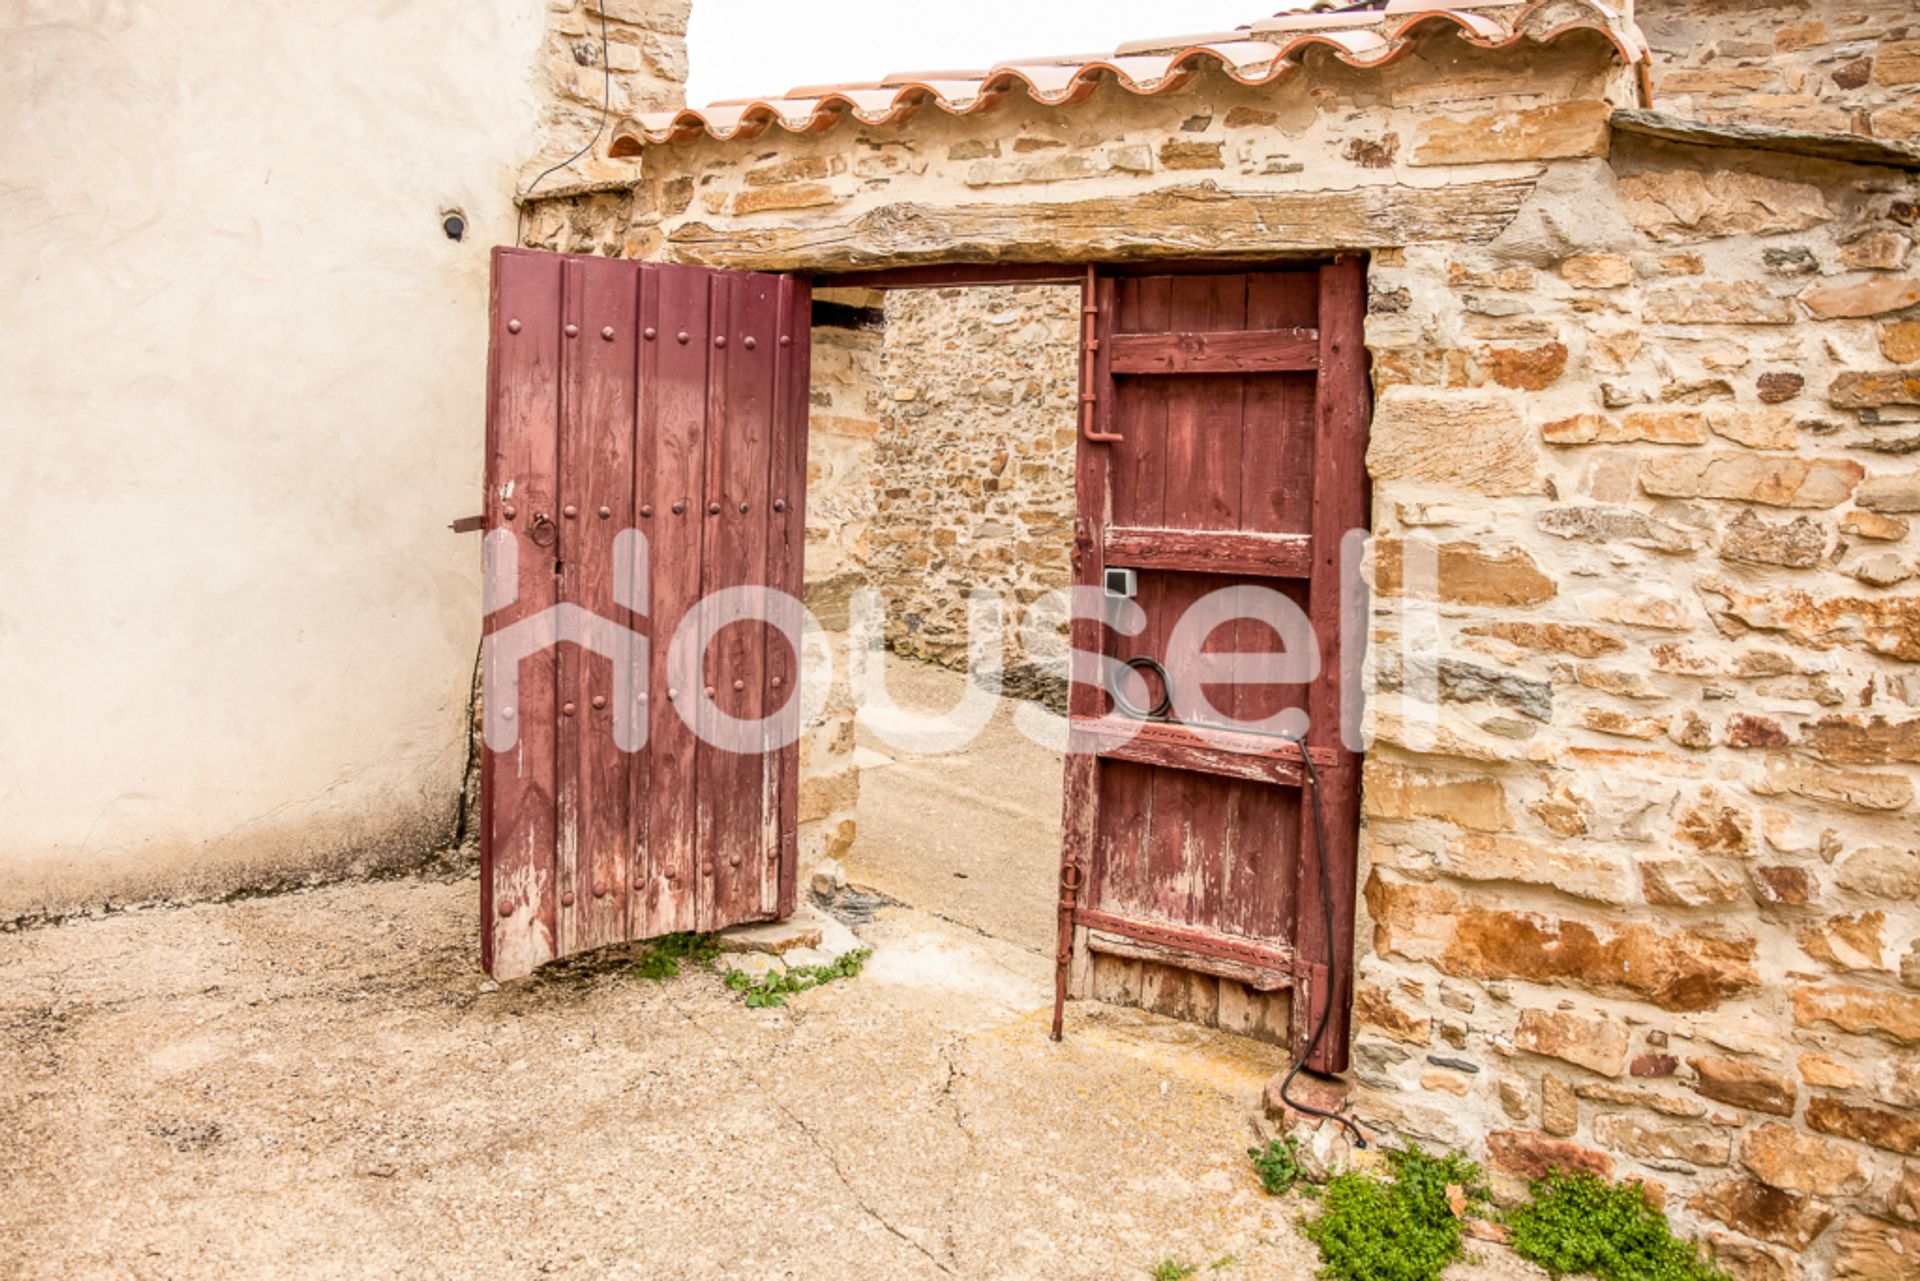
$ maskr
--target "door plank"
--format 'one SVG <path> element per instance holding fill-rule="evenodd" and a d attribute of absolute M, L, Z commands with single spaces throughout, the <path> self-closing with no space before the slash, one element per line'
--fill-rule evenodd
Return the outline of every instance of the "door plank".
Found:
<path fill-rule="evenodd" d="M 1208 332 L 1183 332 L 1117 335 L 1113 341 L 1112 372 L 1119 375 L 1248 374 L 1311 370 L 1317 366 L 1319 355 L 1318 333 L 1309 327 Z"/>
<path fill-rule="evenodd" d="M 1137 568 L 1264 577 L 1306 577 L 1312 563 L 1310 537 L 1306 535 L 1125 527 L 1113 527 L 1106 530 L 1105 551 L 1107 563 Z"/>
<path fill-rule="evenodd" d="M 557 257 L 497 250 L 494 259 L 486 511 L 488 529 L 512 531 L 518 548 L 518 598 L 512 606 L 487 616 L 488 634 L 547 610 L 556 600 L 553 550 L 559 516 L 556 510 L 561 271 Z M 486 799 L 483 829 L 482 928 L 483 965 L 498 978 L 520 977 L 557 954 L 555 863 L 555 654 L 547 647 L 518 662 L 518 699 L 505 705 L 507 652 L 492 653 L 482 684 L 499 717 L 510 714 L 518 733 L 511 751 L 483 753 L 483 793 Z"/>

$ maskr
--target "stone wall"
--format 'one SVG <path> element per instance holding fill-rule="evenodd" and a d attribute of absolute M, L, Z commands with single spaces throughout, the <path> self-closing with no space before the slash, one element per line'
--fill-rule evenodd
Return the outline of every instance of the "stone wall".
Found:
<path fill-rule="evenodd" d="M 577 150 L 593 137 L 606 103 L 612 120 L 640 111 L 669 110 L 684 105 L 688 68 L 686 39 L 691 0 L 549 0 L 546 38 L 542 58 L 546 94 L 541 116 L 542 136 L 527 177 Z M 569 175 L 555 175 L 547 181 L 564 183 Z M 602 44 L 602 14 L 605 18 L 605 56 Z"/>
<path fill-rule="evenodd" d="M 1738 3 L 1723 0 L 1639 0 L 1635 14 L 1655 53 L 1654 90 L 1660 109 L 1718 123 L 1756 124 L 1811 131 L 1866 134 L 1893 139 L 1920 138 L 1920 107 L 1914 100 L 1920 80 L 1920 12 L 1911 0 L 1860 0 L 1840 6 L 1808 0 Z"/>
<path fill-rule="evenodd" d="M 870 581 L 885 603 L 887 644 L 899 653 L 959 668 L 968 666 L 968 594 L 977 587 L 1001 593 L 1004 601 L 1002 649 L 1006 691 L 1015 696 L 1052 698 L 1064 712 L 1064 685 L 1047 664 L 1064 662 L 1064 632 L 1042 608 L 1024 628 L 1029 605 L 1070 582 L 1080 289 L 1070 286 L 1006 287 L 894 291 L 887 297 L 881 412 L 872 465 L 875 496 Z M 1043 642 L 1031 653 L 1023 631 Z"/>
<path fill-rule="evenodd" d="M 1607 125 L 1635 96 L 1606 45 L 1577 38 L 1492 52 L 1440 40 L 1382 70 L 1315 60 L 1302 75 L 1259 89 L 1208 74 L 1150 99 L 1104 87 L 1067 109 L 1014 100 L 965 119 L 929 112 L 904 126 L 654 148 L 616 226 L 604 202 L 556 202 L 541 212 L 542 235 L 720 264 L 831 269 L 941 256 L 1085 260 L 1369 252 L 1375 615 L 1352 1102 L 1372 1125 L 1484 1155 L 1508 1192 L 1556 1162 L 1645 1180 L 1745 1277 L 1903 1277 L 1920 1247 L 1920 828 L 1912 786 L 1920 752 L 1920 608 L 1911 520 L 1920 500 L 1920 287 L 1910 270 L 1917 182 L 1909 169 L 1653 141 Z"/>

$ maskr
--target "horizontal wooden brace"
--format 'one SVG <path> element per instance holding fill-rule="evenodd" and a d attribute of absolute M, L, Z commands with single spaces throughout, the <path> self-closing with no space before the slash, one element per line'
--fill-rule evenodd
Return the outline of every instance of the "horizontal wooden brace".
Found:
<path fill-rule="evenodd" d="M 1117 375 L 1214 374 L 1254 374 L 1315 370 L 1319 363 L 1319 331 L 1315 328 L 1139 334 L 1119 334 L 1111 336 L 1111 371 Z"/>
<path fill-rule="evenodd" d="M 1172 722 L 1142 721 L 1113 715 L 1096 718 L 1075 718 L 1070 721 L 1070 750 L 1109 759 L 1291 786 L 1302 786 L 1305 777 L 1299 748 L 1290 742 L 1263 735 L 1210 730 L 1206 739 L 1187 726 Z M 1313 762 L 1322 774 L 1346 767 L 1332 748 L 1313 747 Z"/>
<path fill-rule="evenodd" d="M 1236 939 L 1194 928 L 1138 920 L 1083 907 L 1075 912 L 1075 923 L 1088 929 L 1088 946 L 1096 951 L 1193 969 L 1242 982 L 1259 991 L 1276 991 L 1294 985 L 1296 958 L 1293 948 Z"/>
<path fill-rule="evenodd" d="M 1312 540 L 1309 535 L 1130 527 L 1108 527 L 1104 536 L 1105 564 L 1159 570 L 1289 578 L 1308 578 L 1312 568 Z"/>

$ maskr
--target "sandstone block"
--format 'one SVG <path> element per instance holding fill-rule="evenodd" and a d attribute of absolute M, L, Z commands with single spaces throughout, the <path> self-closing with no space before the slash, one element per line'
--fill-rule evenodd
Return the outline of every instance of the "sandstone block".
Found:
<path fill-rule="evenodd" d="M 1867 1189 L 1869 1179 L 1854 1147 L 1802 1133 L 1785 1124 L 1766 1123 L 1748 1132 L 1741 1144 L 1739 1158 L 1742 1165 L 1764 1184 L 1787 1192 L 1823 1196 L 1854 1195 Z"/>
<path fill-rule="evenodd" d="M 1892 812 L 1906 809 L 1914 799 L 1914 788 L 1911 779 L 1900 775 L 1883 775 L 1837 770 L 1776 757 L 1768 759 L 1765 775 L 1750 785 L 1755 793 L 1762 796 L 1791 795 L 1844 805 L 1863 810 Z"/>
<path fill-rule="evenodd" d="M 1692 907 L 1710 906 L 1735 902 L 1745 897 L 1746 885 L 1744 878 L 1727 868 L 1693 857 L 1650 858 L 1639 863 L 1645 898 L 1649 903 L 1667 906 Z"/>
<path fill-rule="evenodd" d="M 1431 1040 L 1431 1019 L 1407 1009 L 1396 1000 L 1392 990 L 1379 985 L 1362 981 L 1355 985 L 1354 1018 L 1358 1024 L 1381 1032 L 1392 1039 L 1410 1044 L 1425 1045 Z"/>
<path fill-rule="evenodd" d="M 1580 445 L 1598 443 L 1648 442 L 1662 444 L 1691 445 L 1704 444 L 1709 439 L 1706 415 L 1692 411 L 1668 410 L 1644 410 L 1613 418 L 1604 415 L 1585 413 L 1544 423 L 1541 429 L 1543 441 L 1557 445 Z"/>
<path fill-rule="evenodd" d="M 1802 1078 L 1808 1085 L 1841 1089 L 1852 1089 L 1860 1084 L 1860 1077 L 1854 1069 L 1825 1055 L 1809 1053 L 1800 1055 L 1798 1066 Z"/>
<path fill-rule="evenodd" d="M 1851 370 L 1838 374 L 1829 388 L 1828 397 L 1830 403 L 1840 408 L 1872 408 L 1896 405 L 1920 405 L 1920 369 L 1910 370 Z"/>
<path fill-rule="evenodd" d="M 1920 763 L 1920 717 L 1901 720 L 1878 716 L 1855 716 L 1827 715 L 1802 727 L 1800 744 L 1829 763 L 1854 765 L 1879 765 L 1895 763 Z"/>
<path fill-rule="evenodd" d="M 1835 216 L 1826 198 L 1816 186 L 1771 178 L 1745 171 L 1676 169 L 1635 174 L 1621 180 L 1619 190 L 1627 218 L 1642 231 L 1658 240 L 1684 240 L 1797 231 L 1812 227 Z"/>
<path fill-rule="evenodd" d="M 1920 1155 L 1920 1118 L 1908 1113 L 1897 1113 L 1883 1109 L 1852 1104 L 1831 1096 L 1817 1095 L 1809 1100 L 1805 1116 L 1805 1123 L 1814 1131 L 1854 1140 L 1909 1156 Z"/>
<path fill-rule="evenodd" d="M 1810 956 L 1836 968 L 1850 970 L 1882 970 L 1887 968 L 1883 959 L 1885 914 L 1879 910 L 1835 917 L 1803 928 L 1797 937 L 1802 949 Z"/>
<path fill-rule="evenodd" d="M 1920 1167 L 1908 1165 L 1903 1167 L 1886 1199 L 1886 1212 L 1894 1217 L 1913 1223 L 1920 1223 Z"/>
<path fill-rule="evenodd" d="M 1604 923 L 1511 910 L 1440 887 L 1389 881 L 1376 871 L 1366 888 L 1378 949 L 1384 954 L 1428 962 L 1457 977 L 1560 982 L 1597 991 L 1635 993 L 1673 1012 L 1706 1010 L 1757 985 L 1754 940 L 1681 930 L 1664 931 L 1640 922 Z"/>
<path fill-rule="evenodd" d="M 1595 593 L 1582 598 L 1580 607 L 1588 616 L 1603 621 L 1670 631 L 1690 631 L 1695 626 L 1696 620 L 1690 605 L 1683 599 L 1649 593 L 1636 596 L 1625 596 L 1608 593 Z"/>
<path fill-rule="evenodd" d="M 1219 141 L 1168 139 L 1159 148 L 1159 161 L 1164 168 L 1175 170 L 1224 169 L 1223 143 Z"/>
<path fill-rule="evenodd" d="M 1755 449 L 1792 449 L 1798 442 L 1798 427 L 1793 414 L 1784 410 L 1758 410 L 1717 407 L 1708 413 L 1708 425 L 1714 434 Z"/>
<path fill-rule="evenodd" d="M 1920 470 L 1896 475 L 1879 474 L 1867 478 L 1857 491 L 1857 501 L 1862 508 L 1881 513 L 1905 513 L 1920 512 Z"/>
<path fill-rule="evenodd" d="M 1552 598 L 1558 592 L 1553 580 L 1541 572 L 1530 553 L 1516 547 L 1494 549 L 1475 542 L 1455 541 L 1439 544 L 1430 552 L 1437 579 L 1437 584 L 1415 584 L 1417 595 L 1428 596 L 1437 589 L 1438 599 L 1460 604 L 1523 607 L 1539 604 Z M 1399 594 L 1405 591 L 1405 542 L 1397 539 L 1379 539 L 1374 544 L 1374 590 L 1383 594 Z"/>
<path fill-rule="evenodd" d="M 1867 234 L 1843 246 L 1840 253 L 1841 266 L 1854 270 L 1897 270 L 1905 265 L 1912 243 L 1906 236 L 1889 231 L 1880 231 Z"/>
<path fill-rule="evenodd" d="M 1747 1179 L 1739 1178 L 1722 1181 L 1690 1199 L 1687 1206 L 1747 1234 L 1797 1250 L 1806 1250 L 1834 1220 L 1837 1214 L 1828 1204 Z"/>
<path fill-rule="evenodd" d="M 1571 624 L 1502 621 L 1470 626 L 1463 630 L 1466 635 L 1494 637 L 1525 648 L 1567 654 L 1581 658 L 1594 658 L 1622 652 L 1627 646 L 1619 638 L 1600 629 Z"/>
<path fill-rule="evenodd" d="M 1785 1116 L 1793 1115 L 1798 1088 L 1790 1076 L 1758 1065 L 1716 1056 L 1702 1056 L 1688 1060 L 1698 1077 L 1693 1087 L 1696 1092 L 1709 1099 L 1750 1110 Z"/>
<path fill-rule="evenodd" d="M 1858 318 L 1874 316 L 1911 307 L 1920 301 L 1920 280 L 1881 276 L 1862 279 L 1819 283 L 1802 293 L 1800 299 L 1810 314 L 1819 319 Z"/>
<path fill-rule="evenodd" d="M 1897 321 L 1885 323 L 1880 327 L 1878 340 L 1882 356 L 1896 364 L 1909 364 L 1920 363 L 1920 321 Z"/>
<path fill-rule="evenodd" d="M 1910 523 L 1897 517 L 1877 513 L 1855 510 L 1847 512 L 1840 522 L 1840 531 L 1865 539 L 1880 541 L 1898 541 L 1906 538 Z"/>
<path fill-rule="evenodd" d="M 1449 838 L 1436 868 L 1448 876 L 1471 881 L 1509 881 L 1547 886 L 1576 897 L 1609 904 L 1624 904 L 1632 899 L 1632 880 L 1624 858 L 1577 846 L 1568 847 L 1545 845 L 1515 837 L 1470 833 Z"/>
<path fill-rule="evenodd" d="M 1790 300 L 1774 295 L 1765 283 L 1757 281 L 1708 282 L 1651 291 L 1647 296 L 1643 312 L 1645 319 L 1653 323 L 1691 325 L 1714 324 L 1752 325 L 1784 325 L 1793 323 L 1795 317 Z"/>
<path fill-rule="evenodd" d="M 1874 60 L 1873 78 L 1876 83 L 1886 86 L 1899 86 L 1920 83 L 1920 39 L 1888 41 L 1880 45 Z"/>
<path fill-rule="evenodd" d="M 1608 151 L 1610 106 L 1600 101 L 1572 101 L 1531 108 L 1425 122 L 1417 131 L 1411 163 L 1416 166 L 1466 164 L 1594 156 L 1603 158 Z"/>
<path fill-rule="evenodd" d="M 1580 288 L 1593 289 L 1613 289 L 1633 283 L 1633 271 L 1631 262 L 1621 255 L 1609 253 L 1594 253 L 1575 256 L 1564 261 L 1560 267 L 1560 274 L 1568 283 Z"/>
<path fill-rule="evenodd" d="M 1449 486 L 1490 495 L 1528 494 L 1539 489 L 1537 449 L 1532 434 L 1508 399 L 1485 396 L 1387 393 L 1376 404 L 1367 457 L 1368 471 L 1376 482 L 1398 480 Z"/>
<path fill-rule="evenodd" d="M 1865 474 L 1865 468 L 1851 459 L 1817 458 L 1721 452 L 1663 455 L 1641 461 L 1638 477 L 1641 488 L 1650 494 L 1666 497 L 1734 499 L 1790 508 L 1825 508 L 1847 501 Z"/>
<path fill-rule="evenodd" d="M 1625 1070 L 1628 1048 L 1627 1032 L 1623 1022 L 1608 1015 L 1528 1008 L 1521 1011 L 1515 1035 L 1515 1045 L 1521 1050 L 1567 1061 L 1607 1076 L 1618 1076 Z"/>
<path fill-rule="evenodd" d="M 1611 1114 L 1597 1117 L 1593 1123 L 1594 1140 L 1604 1147 L 1648 1160 L 1676 1160 L 1704 1166 L 1723 1166 L 1729 1164 L 1732 1140 L 1724 1129 L 1704 1122 L 1667 1121 L 1652 1123 L 1630 1115 Z"/>
<path fill-rule="evenodd" d="M 1488 1160 L 1493 1166 L 1523 1180 L 1537 1181 L 1556 1169 L 1570 1172 L 1589 1171 L 1603 1178 L 1612 1178 L 1613 1160 L 1605 1154 L 1562 1139 L 1556 1139 L 1539 1133 L 1506 1129 L 1493 1131 L 1487 1135 Z"/>
<path fill-rule="evenodd" d="M 1838 1236 L 1838 1249 L 1834 1261 L 1834 1281 L 1911 1281 L 1915 1273 L 1915 1261 L 1920 1259 L 1920 1232 L 1857 1216 L 1847 1219 Z"/>
<path fill-rule="evenodd" d="M 1837 881 L 1844 888 L 1860 894 L 1896 902 L 1920 896 L 1920 850 L 1882 846 L 1867 846 L 1848 854 L 1837 866 Z"/>
<path fill-rule="evenodd" d="M 1719 548 L 1721 558 L 1734 562 L 1783 566 L 1791 568 L 1809 568 L 1818 564 L 1826 550 L 1828 539 L 1825 530 L 1804 516 L 1782 524 L 1767 523 L 1749 509 L 1743 509 L 1721 530 Z"/>
<path fill-rule="evenodd" d="M 1367 815 L 1375 819 L 1435 819 L 1475 830 L 1492 832 L 1511 830 L 1513 822 L 1503 787 L 1495 779 L 1442 773 L 1429 769 L 1370 758 L 1365 764 L 1363 790 Z"/>
<path fill-rule="evenodd" d="M 839 198 L 828 184 L 813 182 L 805 182 L 746 189 L 736 192 L 731 198 L 731 211 L 736 214 L 744 214 L 818 207 L 837 203 Z"/>
<path fill-rule="evenodd" d="M 1853 1034 L 1872 1035 L 1903 1045 L 1920 1044 L 1920 996 L 1844 984 L 1806 985 L 1793 990 L 1792 1001 L 1795 1025 L 1809 1029 L 1825 1024 Z M 1915 1120 L 1916 1134 L 1920 1134 L 1920 1120 Z"/>
<path fill-rule="evenodd" d="M 1805 380 L 1801 374 L 1789 371 L 1769 371 L 1760 375 L 1756 381 L 1757 394 L 1763 403 L 1776 404 L 1795 399 L 1804 388 Z"/>

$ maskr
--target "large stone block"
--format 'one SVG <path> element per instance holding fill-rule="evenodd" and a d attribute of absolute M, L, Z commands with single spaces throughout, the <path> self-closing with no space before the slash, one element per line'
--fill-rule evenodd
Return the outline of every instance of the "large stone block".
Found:
<path fill-rule="evenodd" d="M 1539 490 L 1539 451 L 1534 437 L 1510 401 L 1503 397 L 1389 392 L 1376 404 L 1366 463 L 1374 481 L 1405 481 L 1451 487 L 1491 495 L 1527 494 Z"/>
<path fill-rule="evenodd" d="M 1748 1132 L 1740 1145 L 1740 1163 L 1765 1184 L 1788 1192 L 1825 1196 L 1854 1195 L 1867 1189 L 1869 1178 L 1855 1147 L 1804 1134 L 1785 1124 L 1767 1123 Z"/>
<path fill-rule="evenodd" d="M 1748 1179 L 1738 1178 L 1721 1181 L 1688 1201 L 1688 1208 L 1712 1217 L 1743 1233 L 1797 1250 L 1806 1250 L 1834 1220 L 1837 1212 L 1823 1202 Z"/>
<path fill-rule="evenodd" d="M 1496 1168 L 1523 1180 L 1539 1180 L 1555 1170 L 1568 1172 L 1589 1171 L 1603 1178 L 1612 1178 L 1614 1160 L 1606 1154 L 1563 1139 L 1559 1139 L 1535 1132 L 1504 1129 L 1493 1131 L 1487 1135 L 1488 1162 Z"/>
<path fill-rule="evenodd" d="M 1477 542 L 1452 541 L 1415 552 L 1414 566 L 1431 565 L 1435 571 L 1433 584 L 1414 584 L 1417 596 L 1436 593 L 1439 599 L 1459 604 L 1516 607 L 1534 606 L 1554 597 L 1557 589 L 1553 580 L 1541 571 L 1531 555 L 1520 548 L 1490 548 Z M 1399 594 L 1407 590 L 1405 541 L 1397 539 L 1379 539 L 1374 542 L 1374 589 L 1382 594 Z"/>
<path fill-rule="evenodd" d="M 1810 1029 L 1826 1024 L 1851 1033 L 1878 1036 L 1899 1044 L 1920 1044 L 1920 996 L 1887 990 L 1842 984 L 1800 986 L 1791 993 L 1795 1025 Z"/>
<path fill-rule="evenodd" d="M 1639 484 L 1649 494 L 1666 497 L 1733 499 L 1789 508 L 1828 508 L 1847 501 L 1867 472 L 1854 460 L 1724 452 L 1707 452 L 1657 456 L 1643 460 L 1638 471 Z"/>
<path fill-rule="evenodd" d="M 1920 1155 L 1920 1117 L 1873 1107 L 1851 1104 L 1832 1096 L 1818 1095 L 1809 1100 L 1805 1116 L 1806 1124 L 1815 1131 L 1861 1142 L 1909 1156 Z"/>
<path fill-rule="evenodd" d="M 1426 768 L 1371 758 L 1365 763 L 1363 791 L 1366 812 L 1373 819 L 1434 819 L 1474 830 L 1492 832 L 1511 830 L 1513 822 L 1503 787 L 1496 779 L 1444 773 Z"/>
<path fill-rule="evenodd" d="M 1688 325 L 1722 324 L 1745 325 L 1785 325 L 1793 323 L 1795 316 L 1789 299 L 1775 295 L 1763 281 L 1710 281 L 1652 291 L 1646 296 L 1643 313 L 1646 320 L 1656 323 Z"/>
<path fill-rule="evenodd" d="M 1417 131 L 1411 163 L 1416 166 L 1447 165 L 1583 157 L 1603 157 L 1608 153 L 1610 105 L 1601 101 L 1569 101 L 1537 107 L 1425 122 Z"/>
<path fill-rule="evenodd" d="M 1390 881 L 1376 871 L 1365 890 L 1375 929 L 1375 946 L 1382 953 L 1430 963 L 1453 975 L 1482 979 L 1519 979 L 1636 995 L 1672 1011 L 1704 1011 L 1757 986 L 1754 939 L 1684 930 L 1663 930 L 1641 922 L 1601 923 L 1503 908 L 1495 900 L 1462 894 L 1442 887 Z"/>
<path fill-rule="evenodd" d="M 1593 1127 L 1594 1140 L 1605 1147 L 1647 1160 L 1676 1160 L 1702 1166 L 1723 1166 L 1729 1164 L 1732 1142 L 1726 1129 L 1705 1122 L 1653 1121 L 1626 1114 L 1611 1114 L 1596 1118 Z"/>
<path fill-rule="evenodd" d="M 1700 1056 L 1688 1060 L 1697 1075 L 1693 1088 L 1705 1098 L 1750 1110 L 1785 1116 L 1792 1116 L 1798 1091 L 1792 1077 L 1759 1065 L 1718 1056 Z"/>
<path fill-rule="evenodd" d="M 1739 235 L 1765 234 L 1805 230 L 1834 217 L 1833 209 L 1818 187 L 1743 171 L 1676 169 L 1648 171 L 1621 179 L 1618 190 L 1628 219 L 1640 230 L 1658 240 L 1692 240 Z"/>
<path fill-rule="evenodd" d="M 1834 1281 L 1913 1281 L 1920 1256 L 1920 1232 L 1856 1216 L 1847 1220 L 1838 1235 L 1838 1250 L 1834 1259 Z"/>
<path fill-rule="evenodd" d="M 1625 1071 L 1629 1046 L 1626 1025 L 1617 1018 L 1602 1014 L 1528 1008 L 1521 1011 L 1515 1035 L 1515 1045 L 1521 1050 L 1567 1061 L 1607 1076 L 1619 1076 Z"/>

